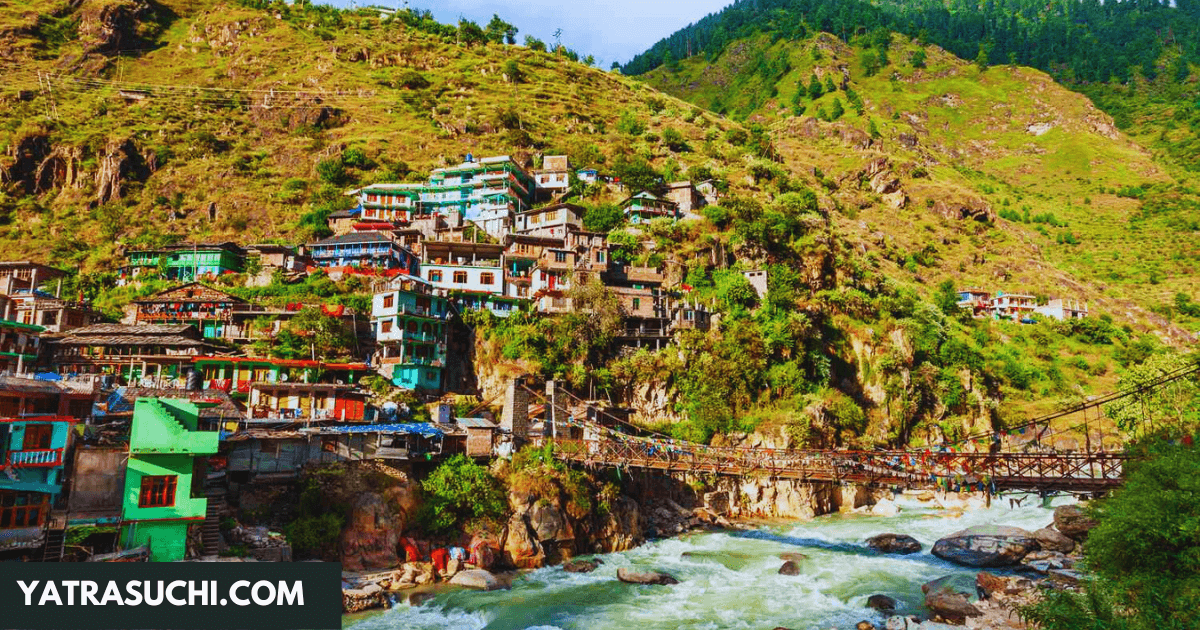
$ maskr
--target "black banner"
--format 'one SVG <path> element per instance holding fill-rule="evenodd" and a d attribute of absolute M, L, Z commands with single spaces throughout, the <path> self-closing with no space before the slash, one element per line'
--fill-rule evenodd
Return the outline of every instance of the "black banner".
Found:
<path fill-rule="evenodd" d="M 105 630 L 147 628 L 182 630 L 321 630 L 341 628 L 341 564 L 332 563 L 22 563 L 0 562 L 0 627 L 31 630 Z"/>

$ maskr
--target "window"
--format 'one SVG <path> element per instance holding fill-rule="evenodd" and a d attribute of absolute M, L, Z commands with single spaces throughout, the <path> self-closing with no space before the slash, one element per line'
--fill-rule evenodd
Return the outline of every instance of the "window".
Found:
<path fill-rule="evenodd" d="M 466 284 L 468 281 L 467 276 L 467 272 L 463 271 L 455 271 L 453 274 L 453 282 L 456 284 Z"/>
<path fill-rule="evenodd" d="M 494 282 L 494 274 L 489 272 L 485 272 L 480 274 L 480 284 L 491 286 Z"/>
<path fill-rule="evenodd" d="M 383 301 L 383 308 L 389 309 L 394 307 L 395 295 L 393 294 L 389 294 L 384 296 Z"/>
<path fill-rule="evenodd" d="M 393 327 L 393 322 L 390 320 L 385 320 L 381 322 L 380 333 L 382 334 L 386 334 L 391 332 Z"/>
<path fill-rule="evenodd" d="M 596 261 L 599 263 L 603 263 L 605 259 L 605 256 L 604 251 L 597 251 L 596 256 Z"/>
<path fill-rule="evenodd" d="M 145 508 L 158 507 L 170 507 L 175 505 L 175 496 L 178 476 L 173 475 L 165 475 L 161 476 L 146 476 L 142 478 L 139 499 L 139 507 Z"/>
<path fill-rule="evenodd" d="M 559 251 L 560 252 L 554 252 L 555 262 L 563 263 L 567 261 L 567 253 Z"/>
<path fill-rule="evenodd" d="M 632 301 L 632 311 L 636 311 L 640 310 L 640 298 L 633 298 Z"/>
<path fill-rule="evenodd" d="M 428 276 L 429 282 L 442 282 L 442 272 L 439 270 L 430 270 Z"/>
<path fill-rule="evenodd" d="M 42 450 L 51 448 L 51 438 L 53 429 L 52 425 L 44 424 L 30 424 L 25 426 L 22 450 Z"/>
<path fill-rule="evenodd" d="M 409 320 L 406 327 L 409 332 L 414 333 L 418 332 L 418 326 L 417 322 L 413 320 Z"/>
<path fill-rule="evenodd" d="M 0 529 L 30 527 L 40 527 L 43 523 L 43 517 L 47 514 L 49 505 L 49 495 L 42 493 L 32 493 L 0 492 Z"/>

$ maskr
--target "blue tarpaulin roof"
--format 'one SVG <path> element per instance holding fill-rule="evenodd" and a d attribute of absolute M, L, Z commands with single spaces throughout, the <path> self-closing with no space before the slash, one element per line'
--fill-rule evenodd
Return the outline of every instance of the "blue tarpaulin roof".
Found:
<path fill-rule="evenodd" d="M 321 434 L 352 434 L 373 433 L 416 434 L 425 437 L 442 437 L 444 432 L 428 423 L 395 423 L 391 424 L 345 425 L 318 427 L 310 430 Z"/>

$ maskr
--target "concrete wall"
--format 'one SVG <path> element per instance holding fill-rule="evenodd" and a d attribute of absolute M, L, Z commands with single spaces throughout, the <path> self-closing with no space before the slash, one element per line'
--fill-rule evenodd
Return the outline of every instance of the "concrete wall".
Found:
<path fill-rule="evenodd" d="M 69 502 L 69 511 L 74 514 L 85 514 L 108 513 L 115 517 L 119 516 L 121 512 L 125 477 L 127 452 L 124 447 L 100 447 L 98 448 L 79 448 L 75 451 L 73 472 Z"/>

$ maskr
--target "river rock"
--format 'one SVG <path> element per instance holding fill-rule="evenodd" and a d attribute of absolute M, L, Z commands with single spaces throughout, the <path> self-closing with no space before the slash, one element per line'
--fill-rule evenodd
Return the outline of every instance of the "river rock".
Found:
<path fill-rule="evenodd" d="M 916 617 L 894 616 L 887 618 L 885 625 L 885 630 L 915 630 L 919 628 L 921 623 Z"/>
<path fill-rule="evenodd" d="M 943 588 L 926 593 L 925 604 L 929 610 L 948 622 L 961 624 L 965 622 L 966 618 L 982 616 L 982 612 L 971 603 L 966 595 L 951 590 L 947 588 Z"/>
<path fill-rule="evenodd" d="M 977 574 L 976 579 L 976 591 L 981 599 L 990 599 L 993 594 L 998 593 L 1007 593 L 1009 589 L 1009 584 L 1007 579 L 985 571 Z"/>
<path fill-rule="evenodd" d="M 1018 564 L 1026 554 L 1038 548 L 1037 541 L 1030 532 L 1016 527 L 984 525 L 970 528 L 957 532 L 937 541 L 931 551 L 937 557 L 959 564 L 975 567 L 1000 567 Z"/>
<path fill-rule="evenodd" d="M 871 548 L 882 553 L 905 554 L 916 553 L 922 551 L 922 545 L 914 538 L 910 536 L 891 533 L 885 533 L 867 539 L 866 544 Z"/>
<path fill-rule="evenodd" d="M 619 568 L 617 572 L 617 577 L 621 582 L 637 584 L 658 585 L 667 585 L 680 584 L 677 579 L 667 574 L 653 571 L 635 571 L 624 568 Z"/>
<path fill-rule="evenodd" d="M 894 516 L 900 513 L 900 507 L 892 500 L 884 498 L 877 501 L 870 511 L 872 515 L 889 517 Z"/>
<path fill-rule="evenodd" d="M 897 602 L 894 598 L 881 594 L 870 595 L 867 601 L 867 607 L 872 608 L 881 612 L 890 612 L 895 610 L 897 606 Z"/>
<path fill-rule="evenodd" d="M 497 590 L 503 588 L 503 584 L 490 572 L 480 569 L 473 569 L 469 570 L 461 571 L 452 578 L 449 583 L 469 588 L 487 591 Z"/>
<path fill-rule="evenodd" d="M 782 565 L 778 571 L 779 575 L 795 576 L 800 574 L 799 566 L 794 561 L 788 560 Z"/>
<path fill-rule="evenodd" d="M 602 563 L 598 559 L 588 560 L 582 560 L 576 559 L 568 562 L 563 565 L 564 571 L 572 573 L 589 573 L 595 570 Z"/>
<path fill-rule="evenodd" d="M 1034 531 L 1033 534 L 1041 549 L 1047 551 L 1054 551 L 1064 553 L 1071 553 L 1075 547 L 1075 541 L 1057 530 L 1048 527 Z"/>
<path fill-rule="evenodd" d="M 1088 516 L 1083 508 L 1079 505 L 1067 505 L 1054 508 L 1054 527 L 1064 535 L 1078 541 L 1084 540 L 1090 530 L 1096 526 L 1096 521 Z"/>
<path fill-rule="evenodd" d="M 432 599 L 436 596 L 433 592 L 424 591 L 411 593 L 407 597 L 407 601 L 410 606 L 419 606 L 425 602 Z"/>
<path fill-rule="evenodd" d="M 856 630 L 876 630 L 875 626 L 869 622 L 864 620 L 857 623 L 856 626 Z"/>

